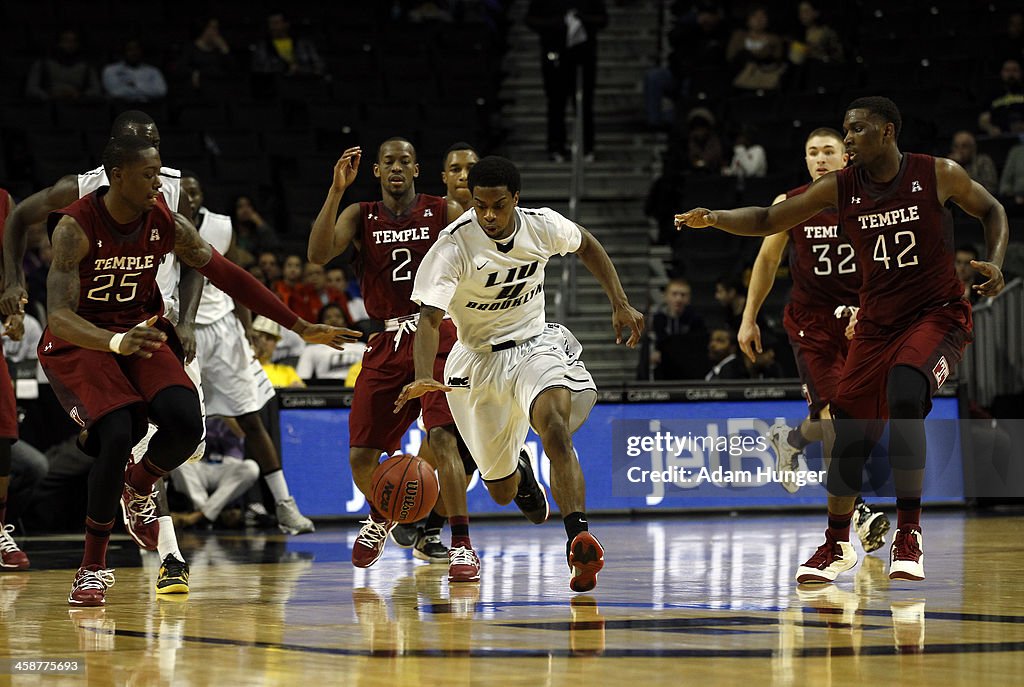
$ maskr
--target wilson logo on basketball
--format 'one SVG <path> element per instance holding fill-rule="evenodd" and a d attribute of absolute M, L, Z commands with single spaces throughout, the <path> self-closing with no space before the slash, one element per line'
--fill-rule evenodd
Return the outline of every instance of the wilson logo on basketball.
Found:
<path fill-rule="evenodd" d="M 406 482 L 404 495 L 402 501 L 398 520 L 402 522 L 406 521 L 409 516 L 410 510 L 417 507 L 420 484 L 419 480 Z"/>

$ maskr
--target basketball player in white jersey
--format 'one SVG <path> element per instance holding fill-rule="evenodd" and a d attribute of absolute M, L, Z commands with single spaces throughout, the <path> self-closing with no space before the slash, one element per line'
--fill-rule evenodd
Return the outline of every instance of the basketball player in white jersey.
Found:
<path fill-rule="evenodd" d="M 29 226 L 46 221 L 49 213 L 65 207 L 109 182 L 102 166 L 82 174 L 64 176 L 53 185 L 26 198 L 8 217 L 4 232 L 4 290 L 0 300 L 0 312 L 17 312 L 26 296 L 22 266 Z M 188 567 L 178 547 L 175 532 L 168 511 L 162 488 L 148 495 L 129 496 L 127 489 L 122 498 L 122 513 L 127 531 L 142 549 L 157 550 L 162 561 L 156 587 L 158 593 L 188 593 Z M 185 354 L 185 369 L 196 386 L 202 408 L 202 392 L 199 380 L 199 367 L 194 362 L 195 350 L 194 319 L 203 286 L 203 276 L 191 269 L 182 271 L 176 258 L 170 253 L 161 264 L 156 278 L 164 301 L 166 317 L 174 324 Z M 131 134 L 146 137 L 159 151 L 160 137 L 156 124 L 150 116 L 138 110 L 130 110 L 119 114 L 112 124 L 111 137 Z M 180 192 L 180 173 L 173 168 L 160 167 L 161 192 L 169 207 L 190 217 L 188 200 Z M 133 461 L 141 459 L 156 428 L 150 424 L 148 433 L 132 451 Z M 206 449 L 202 440 L 189 460 L 199 460 Z"/>
<path fill-rule="evenodd" d="M 561 511 L 567 535 L 567 560 L 571 570 L 570 589 L 582 593 L 594 588 L 604 561 L 604 549 L 587 528 L 584 479 L 570 435 L 583 424 L 597 398 L 596 386 L 579 357 L 583 349 L 570 331 L 559 324 L 546 324 L 543 287 L 545 266 L 551 256 L 575 252 L 598 280 L 613 305 L 612 322 L 618 344 L 625 329 L 631 331 L 626 345 L 636 347 L 643 331 L 643 315 L 630 306 L 615 269 L 604 248 L 589 232 L 550 209 L 519 209 L 519 170 L 507 158 L 484 157 L 470 171 L 468 184 L 475 207 L 446 228 L 417 271 L 412 297 L 422 307 L 414 350 L 417 379 L 404 388 L 395 406 L 430 392 L 447 391 L 451 412 L 495 502 L 506 505 L 516 493 L 519 478 L 518 453 L 531 425 L 538 434 L 551 463 L 551 491 Z M 444 370 L 446 384 L 431 376 L 440 324 L 446 311 L 457 326 L 458 336 Z"/>
<path fill-rule="evenodd" d="M 235 315 L 236 307 L 234 300 L 220 289 L 207 281 L 202 290 L 202 296 L 196 316 L 197 361 L 200 367 L 207 413 L 236 419 L 244 434 L 247 447 L 260 465 L 262 475 L 274 497 L 279 528 L 287 534 L 300 534 L 314 531 L 313 523 L 300 512 L 288 489 L 279 456 L 259 414 L 264 405 L 274 397 L 274 388 L 256 357 L 246 336 L 243 324 Z M 230 256 L 234 245 L 234 234 L 230 217 L 212 212 L 202 206 L 204 196 L 196 173 L 184 171 L 182 175 L 182 189 L 190 205 L 188 215 L 198 228 L 201 237 L 223 254 Z"/>

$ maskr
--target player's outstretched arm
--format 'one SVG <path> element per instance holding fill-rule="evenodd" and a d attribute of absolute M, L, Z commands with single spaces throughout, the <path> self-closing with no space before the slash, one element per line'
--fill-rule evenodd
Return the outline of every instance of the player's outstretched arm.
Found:
<path fill-rule="evenodd" d="M 439 345 L 439 330 L 444 314 L 444 310 L 423 304 L 420 309 L 413 349 L 415 369 L 415 379 L 404 387 L 395 402 L 396 413 L 409 401 L 435 391 L 450 392 L 451 388 L 433 378 L 433 371 Z"/>
<path fill-rule="evenodd" d="M 936 158 L 936 171 L 939 199 L 943 203 L 950 199 L 969 214 L 982 222 L 985 232 L 987 261 L 971 260 L 971 265 L 988 279 L 983 284 L 976 284 L 972 288 L 982 296 L 991 297 L 1001 292 L 1005 285 L 1001 270 L 1007 245 L 1009 232 L 1005 208 L 983 186 L 972 180 L 962 166 L 952 160 Z"/>
<path fill-rule="evenodd" d="M 777 271 L 789 239 L 789 232 L 782 232 L 764 238 L 753 267 L 746 301 L 738 334 L 738 341 L 740 349 L 751 361 L 755 361 L 755 353 L 762 353 L 761 333 L 757 321 L 758 314 L 773 286 Z M 782 202 L 786 199 L 785 194 L 781 194 L 774 200 L 773 205 Z"/>
<path fill-rule="evenodd" d="M 166 337 L 161 331 L 152 328 L 155 318 L 139 325 L 124 333 L 117 333 L 97 327 L 77 314 L 80 294 L 79 264 L 88 253 L 89 245 L 87 237 L 79 224 L 73 218 L 65 216 L 58 223 L 52 236 L 52 262 L 47 279 L 48 326 L 54 335 L 80 347 L 94 350 L 115 352 L 124 355 L 138 354 L 143 357 L 151 357 L 150 351 L 159 348 Z"/>
<path fill-rule="evenodd" d="M 27 294 L 22 263 L 27 247 L 27 234 L 30 226 L 45 221 L 50 212 L 63 208 L 78 199 L 78 181 L 76 175 L 68 175 L 60 179 L 52 186 L 32 194 L 12 209 L 6 221 L 3 242 L 3 259 L 4 281 L 3 292 L 0 296 L 0 315 L 11 315 L 21 310 L 23 302 L 27 299 Z"/>
<path fill-rule="evenodd" d="M 635 348 L 640 342 L 644 326 L 644 316 L 630 305 L 616 270 L 607 253 L 598 240 L 584 228 L 580 227 L 582 235 L 580 246 L 576 252 L 581 261 L 600 283 L 612 305 L 612 323 L 616 338 L 616 343 L 622 343 L 623 331 L 628 329 L 631 333 L 626 343 L 630 348 Z"/>
<path fill-rule="evenodd" d="M 338 209 L 345 191 L 356 179 L 361 158 L 361 148 L 354 147 L 345 150 L 334 167 L 332 183 L 324 203 L 312 226 L 306 254 L 310 262 L 322 265 L 344 252 L 356 238 L 359 226 L 359 204 L 350 205 L 338 216 Z"/>
<path fill-rule="evenodd" d="M 692 228 L 714 227 L 734 234 L 746 236 L 767 236 L 785 231 L 825 209 L 837 206 L 838 185 L 834 174 L 828 174 L 813 182 L 806 192 L 769 207 L 747 207 L 730 210 L 709 210 L 705 208 L 697 208 L 675 215 L 675 224 L 678 230 L 685 226 Z"/>
<path fill-rule="evenodd" d="M 196 269 L 227 294 L 246 307 L 296 332 L 308 343 L 321 343 L 342 351 L 344 343 L 356 341 L 361 335 L 359 331 L 320 324 L 312 324 L 300 318 L 279 300 L 277 296 L 246 271 L 229 261 L 202 239 L 192 222 L 179 213 L 173 213 L 175 221 L 175 254 L 187 265 Z"/>

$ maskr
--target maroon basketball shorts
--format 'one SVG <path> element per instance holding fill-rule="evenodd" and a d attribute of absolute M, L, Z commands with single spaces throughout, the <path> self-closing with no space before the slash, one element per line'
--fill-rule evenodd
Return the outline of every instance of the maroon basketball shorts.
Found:
<path fill-rule="evenodd" d="M 849 349 L 850 342 L 845 335 L 848 318 L 837 319 L 832 312 L 811 310 L 791 302 L 785 307 L 783 321 L 794 355 L 811 418 L 819 418 L 822 410 L 831 403 L 834 398 Z"/>
<path fill-rule="evenodd" d="M 402 334 L 396 350 L 395 340 L 400 332 L 384 332 L 371 339 L 363 356 L 362 369 L 356 381 L 349 420 L 350 446 L 380 449 L 389 454 L 400 448 L 402 436 L 415 420 L 422 408 L 426 430 L 454 424 L 445 393 L 433 392 L 406 404 L 398 414 L 394 414 L 394 403 L 403 387 L 415 379 L 413 355 L 414 334 Z M 439 347 L 434 366 L 434 377 L 441 381 L 448 354 L 456 339 L 456 328 L 450 320 L 443 320 L 440 329 Z"/>
<path fill-rule="evenodd" d="M 897 365 L 905 365 L 917 369 L 928 379 L 932 396 L 953 372 L 961 359 L 966 346 L 972 339 L 972 322 L 970 305 L 966 301 L 958 300 L 922 314 L 903 330 L 873 330 L 863 322 L 858 323 L 858 331 L 851 345 L 833 404 L 847 415 L 857 419 L 888 419 L 887 382 L 890 370 Z"/>
<path fill-rule="evenodd" d="M 0 438 L 17 439 L 18 435 L 17 408 L 13 385 L 6 362 L 0 365 Z"/>
<path fill-rule="evenodd" d="M 38 348 L 39 361 L 59 401 L 74 421 L 85 429 L 110 412 L 137 404 L 139 417 L 134 418 L 136 422 L 144 421 L 146 413 L 145 404 L 152 400 L 159 391 L 172 386 L 182 386 L 194 390 L 195 386 L 185 372 L 181 357 L 170 344 L 178 343 L 172 332 L 168 340 L 147 359 L 136 355 L 127 356 L 82 348 L 55 337 L 47 327 Z"/>

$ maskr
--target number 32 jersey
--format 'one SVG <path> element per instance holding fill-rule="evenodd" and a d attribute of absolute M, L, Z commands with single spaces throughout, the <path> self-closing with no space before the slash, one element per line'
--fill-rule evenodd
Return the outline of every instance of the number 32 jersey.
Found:
<path fill-rule="evenodd" d="M 954 266 L 953 225 L 951 214 L 938 200 L 934 156 L 904 153 L 898 173 L 891 181 L 880 184 L 871 181 L 861 167 L 849 167 L 837 172 L 839 216 L 843 231 L 854 246 L 864 279 L 860 294 L 861 312 L 858 320 L 884 329 L 903 328 L 925 312 L 962 297 L 963 289 L 956 277 Z"/>
<path fill-rule="evenodd" d="M 849 240 L 840 230 L 838 216 L 834 209 L 827 209 L 789 230 L 789 266 L 793 285 L 790 297 L 791 301 L 811 311 L 824 311 L 829 318 L 837 306 L 858 306 L 858 294 L 861 284 L 861 272 L 858 267 L 854 249 Z M 811 184 L 807 184 L 786 193 L 786 197 L 790 198 L 804 193 Z"/>
<path fill-rule="evenodd" d="M 362 226 L 360 237 L 361 244 L 356 262 L 360 277 L 360 286 L 367 312 L 372 319 L 383 320 L 416 314 L 420 309 L 411 299 L 415 275 L 424 257 L 447 224 L 447 201 L 441 197 L 418 194 L 414 203 L 406 213 L 396 216 L 380 201 L 360 203 Z"/>

